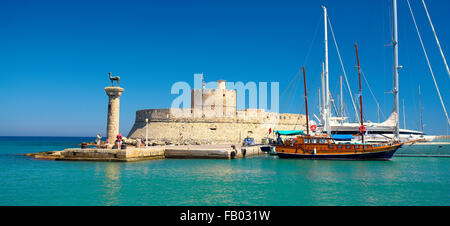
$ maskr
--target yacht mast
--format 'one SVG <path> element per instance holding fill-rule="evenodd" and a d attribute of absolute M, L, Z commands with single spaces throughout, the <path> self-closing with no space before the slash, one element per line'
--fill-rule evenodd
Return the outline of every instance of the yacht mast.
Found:
<path fill-rule="evenodd" d="M 319 98 L 318 103 L 319 110 L 320 116 L 322 114 L 322 110 L 321 99 L 321 91 L 319 87 L 318 92 L 318 100 Z M 320 122 L 321 124 L 321 121 Z"/>
<path fill-rule="evenodd" d="M 394 138 L 395 140 L 399 140 L 399 83 L 398 85 L 399 79 L 399 73 L 398 71 L 400 68 L 398 64 L 398 34 L 397 13 L 397 0 L 393 0 L 393 54 L 394 64 L 393 81 L 393 85 L 394 107 L 394 113 L 395 113 L 397 117 L 394 134 Z"/>
<path fill-rule="evenodd" d="M 322 6 L 324 11 L 324 15 L 325 43 L 325 67 L 324 71 L 325 83 L 325 91 L 326 95 L 325 96 L 325 112 L 324 110 L 325 116 L 325 129 L 329 135 L 330 133 L 331 135 L 330 126 L 330 122 L 329 120 L 331 115 L 330 114 L 330 103 L 329 86 L 329 82 L 328 61 L 328 37 L 327 28 L 328 30 L 327 10 L 325 6 Z"/>
<path fill-rule="evenodd" d="M 343 95 L 343 89 L 342 84 L 343 86 L 343 82 L 342 78 L 343 79 L 342 75 L 340 75 L 340 116 L 343 117 L 344 117 L 344 110 Z"/>
<path fill-rule="evenodd" d="M 324 75 L 325 73 L 325 67 L 323 62 L 322 61 L 322 65 L 321 82 L 321 91 L 322 95 L 321 96 L 322 109 L 321 113 L 322 123 L 325 127 L 325 120 L 326 116 L 325 112 L 326 104 L 326 98 L 325 81 Z M 325 128 L 324 126 L 324 130 L 326 130 Z"/>
<path fill-rule="evenodd" d="M 423 133 L 423 127 L 422 114 L 421 99 L 421 93 L 420 84 L 419 86 L 419 103 L 420 119 L 419 123 L 420 125 L 420 129 Z"/>
<path fill-rule="evenodd" d="M 309 121 L 308 106 L 307 97 L 307 93 L 306 78 L 305 67 L 302 68 L 303 72 L 304 86 L 305 95 L 305 99 L 306 121 L 306 125 L 307 135 L 309 135 Z"/>
<path fill-rule="evenodd" d="M 405 130 L 406 128 L 406 115 L 404 102 L 404 98 L 402 99 L 403 109 L 403 126 Z"/>
<path fill-rule="evenodd" d="M 364 127 L 363 122 L 364 122 L 363 117 L 363 106 L 362 93 L 361 76 L 361 71 L 359 59 L 357 44 L 355 44 L 356 55 L 357 61 L 357 66 L 359 78 L 359 92 L 360 108 L 360 115 L 361 121 L 360 119 L 361 124 L 360 131 L 361 132 L 362 142 L 363 144 L 364 142 L 364 131 L 362 130 L 361 129 L 362 128 Z M 364 146 L 363 147 L 364 149 Z"/>

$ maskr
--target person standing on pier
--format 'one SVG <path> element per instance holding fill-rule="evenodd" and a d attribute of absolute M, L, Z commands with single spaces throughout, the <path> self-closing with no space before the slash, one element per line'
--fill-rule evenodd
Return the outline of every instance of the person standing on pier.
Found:
<path fill-rule="evenodd" d="M 101 141 L 102 137 L 100 133 L 97 134 L 97 139 L 95 141 L 98 149 L 99 147 L 100 149 Z"/>
<path fill-rule="evenodd" d="M 116 142 L 118 149 L 121 149 L 122 141 L 122 136 L 120 132 L 119 133 L 116 138 L 117 138 L 116 141 Z"/>

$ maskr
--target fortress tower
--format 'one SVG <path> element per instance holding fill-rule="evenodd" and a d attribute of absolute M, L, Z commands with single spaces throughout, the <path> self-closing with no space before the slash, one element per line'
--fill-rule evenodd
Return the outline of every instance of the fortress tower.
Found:
<path fill-rule="evenodd" d="M 107 137 L 108 141 L 110 144 L 114 143 L 115 139 L 115 138 L 119 132 L 119 125 L 120 103 L 120 97 L 124 89 L 120 87 L 116 87 L 113 86 L 109 87 L 105 87 L 106 94 L 108 95 L 109 99 L 108 106 L 107 127 Z"/>
<path fill-rule="evenodd" d="M 219 118 L 226 117 L 236 117 L 236 90 L 226 90 L 226 80 L 217 80 L 217 89 L 205 89 L 204 87 L 201 89 L 191 89 L 191 106 L 192 112 L 194 117 L 215 117 Z"/>

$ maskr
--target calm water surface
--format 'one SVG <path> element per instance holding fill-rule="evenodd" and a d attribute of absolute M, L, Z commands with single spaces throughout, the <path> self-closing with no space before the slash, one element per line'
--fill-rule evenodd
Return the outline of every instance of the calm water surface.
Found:
<path fill-rule="evenodd" d="M 24 153 L 63 149 L 69 147 L 74 147 L 82 141 L 91 141 L 95 138 L 29 137 L 0 137 L 0 205 L 309 205 L 450 205 L 450 158 L 420 157 L 395 157 L 390 161 L 343 161 L 311 160 L 285 160 L 270 156 L 264 156 L 234 160 L 179 160 L 173 159 L 144 161 L 132 163 L 86 162 L 77 162 L 38 160 L 20 155 Z"/>

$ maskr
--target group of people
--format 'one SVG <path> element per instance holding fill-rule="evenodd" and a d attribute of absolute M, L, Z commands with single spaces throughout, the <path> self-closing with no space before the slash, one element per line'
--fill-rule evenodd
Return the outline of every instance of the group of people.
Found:
<path fill-rule="evenodd" d="M 114 143 L 115 145 L 112 147 L 115 148 L 120 149 L 122 145 L 123 139 L 122 135 L 119 131 L 119 133 L 116 137 L 116 139 Z M 100 148 L 101 144 L 101 141 L 102 137 L 100 133 L 98 133 L 95 142 L 98 148 Z M 106 139 L 106 143 L 108 143 L 108 139 Z"/>

